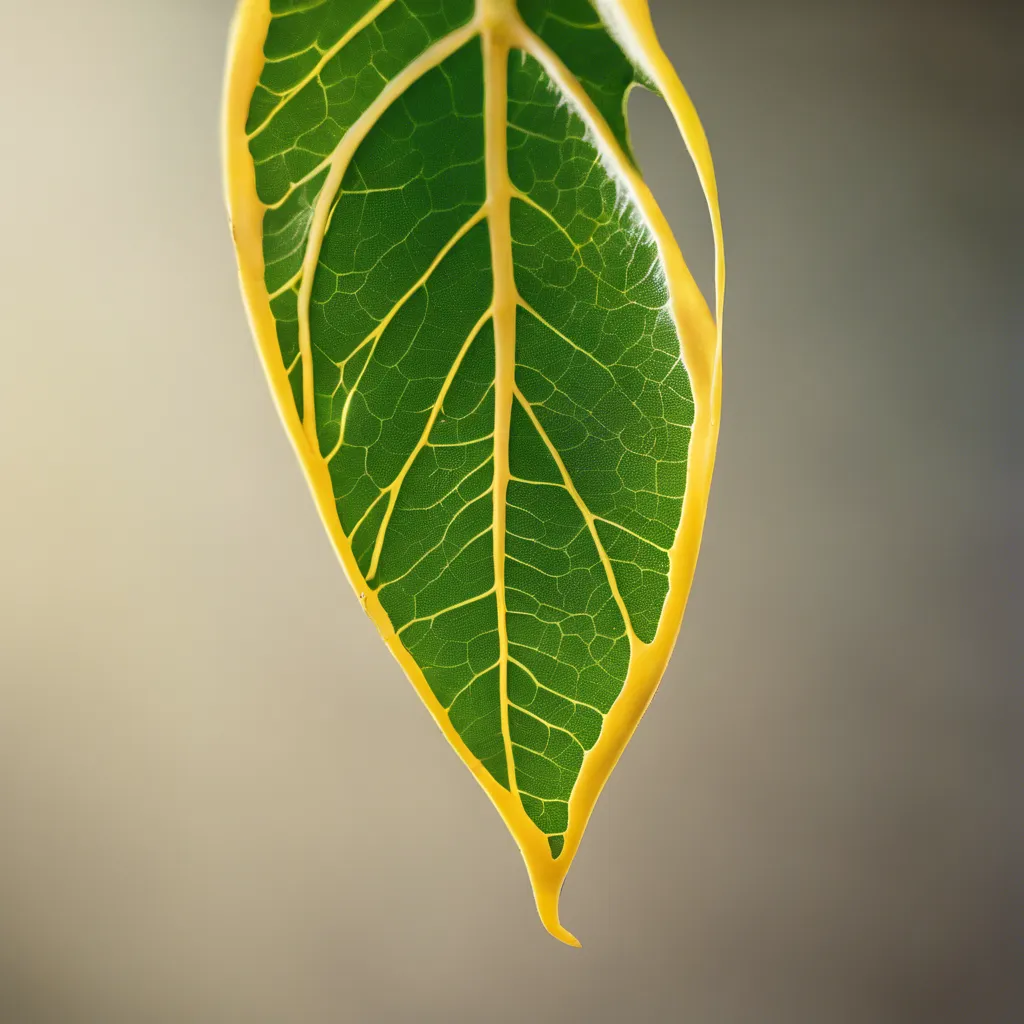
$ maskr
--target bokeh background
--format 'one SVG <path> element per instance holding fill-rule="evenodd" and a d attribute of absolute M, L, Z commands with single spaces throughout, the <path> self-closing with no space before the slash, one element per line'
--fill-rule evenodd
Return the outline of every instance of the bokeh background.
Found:
<path fill-rule="evenodd" d="M 1024 1019 L 1024 715 L 1020 650 L 1024 279 L 1024 4 L 905 0 L 651 0 L 657 24 L 703 116 L 717 160 L 727 228 L 729 280 L 724 427 L 703 555 L 679 647 L 660 693 L 600 802 L 563 896 L 564 920 L 584 941 L 582 952 L 556 945 L 539 927 L 519 855 L 495 812 L 446 745 L 365 618 L 335 562 L 273 408 L 243 316 L 221 196 L 217 133 L 221 71 L 232 0 L 0 0 L 0 946 L 0 1024 L 501 1024 L 514 1021 L 742 1024 L 1013 1024 Z M 634 125 L 641 159 L 703 284 L 710 283 L 710 233 L 686 155 L 657 101 L 637 97 Z"/>

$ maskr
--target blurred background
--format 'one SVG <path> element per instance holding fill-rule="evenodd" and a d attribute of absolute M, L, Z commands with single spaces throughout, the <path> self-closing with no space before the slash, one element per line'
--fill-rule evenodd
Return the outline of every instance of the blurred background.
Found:
<path fill-rule="evenodd" d="M 269 396 L 244 317 L 221 197 L 218 126 L 222 65 L 233 0 L 53 0 L 45 4 L 0 0 L 0 300 L 0 1024 L 252 1024 L 588 1022 L 739 1024 L 1011 1024 L 1024 1020 L 1024 730 L 1021 563 L 1024 282 L 1024 5 L 974 2 L 651 0 L 656 23 L 703 117 L 719 167 L 729 258 L 724 428 L 703 553 L 682 637 L 661 691 L 600 802 L 563 896 L 563 920 L 585 943 L 582 952 L 559 946 L 539 926 L 519 854 L 489 802 L 447 746 L 366 619 L 334 559 Z M 658 101 L 638 95 L 633 110 L 638 153 L 702 285 L 712 276 L 705 211 L 683 149 Z"/>

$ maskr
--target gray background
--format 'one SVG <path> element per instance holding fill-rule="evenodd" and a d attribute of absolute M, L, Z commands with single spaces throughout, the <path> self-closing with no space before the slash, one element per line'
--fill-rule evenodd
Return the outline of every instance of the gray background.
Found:
<path fill-rule="evenodd" d="M 323 1024 L 339 1022 L 690 1022 L 700 1024 L 1008 1024 L 1022 1020 L 1021 670 L 1010 641 L 1021 611 L 1013 506 L 1022 498 L 1011 398 L 1020 403 L 1024 122 L 1021 8 L 1008 3 L 654 1 L 655 18 L 705 121 L 719 166 L 730 260 L 724 429 L 705 545 L 682 640 L 653 708 L 603 796 L 564 894 L 564 921 L 585 943 L 582 952 L 556 945 L 539 927 L 519 855 L 495 812 L 441 738 L 359 608 L 334 560 L 268 395 L 242 312 L 221 198 L 217 130 L 221 69 L 231 0 L 0 0 L 0 239 L 0 1024 Z M 656 101 L 636 102 L 638 151 L 702 283 L 710 278 L 708 230 L 684 152 Z"/>

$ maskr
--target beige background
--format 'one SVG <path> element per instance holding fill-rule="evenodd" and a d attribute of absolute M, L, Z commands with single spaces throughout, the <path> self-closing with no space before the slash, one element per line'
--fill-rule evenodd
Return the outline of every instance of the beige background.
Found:
<path fill-rule="evenodd" d="M 242 313 L 220 195 L 216 130 L 222 59 L 232 0 L 0 0 L 0 1001 L 0 1024 L 230 1024 L 656 1022 L 712 1024 L 1009 1024 L 1024 1019 L 1021 793 L 1020 589 L 1018 426 L 1022 294 L 1023 22 L 1014 3 L 654 1 L 656 20 L 706 121 L 720 170 L 731 258 L 725 423 L 704 553 L 681 643 L 656 703 L 601 801 L 564 895 L 564 917 L 586 948 L 561 948 L 537 924 L 520 858 L 494 811 L 442 740 L 363 615 L 334 561 L 267 393 Z M 709 236 L 683 152 L 655 101 L 637 104 L 638 150 L 705 283 Z"/>

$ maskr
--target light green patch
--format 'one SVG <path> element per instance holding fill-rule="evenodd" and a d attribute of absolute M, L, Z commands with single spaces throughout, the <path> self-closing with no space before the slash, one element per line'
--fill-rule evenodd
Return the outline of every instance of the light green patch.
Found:
<path fill-rule="evenodd" d="M 651 86 L 636 69 L 606 29 L 591 0 L 518 0 L 518 8 L 523 19 L 564 64 L 580 83 L 618 141 L 627 157 L 635 162 L 629 132 L 626 107 L 629 91 L 635 85 Z"/>

